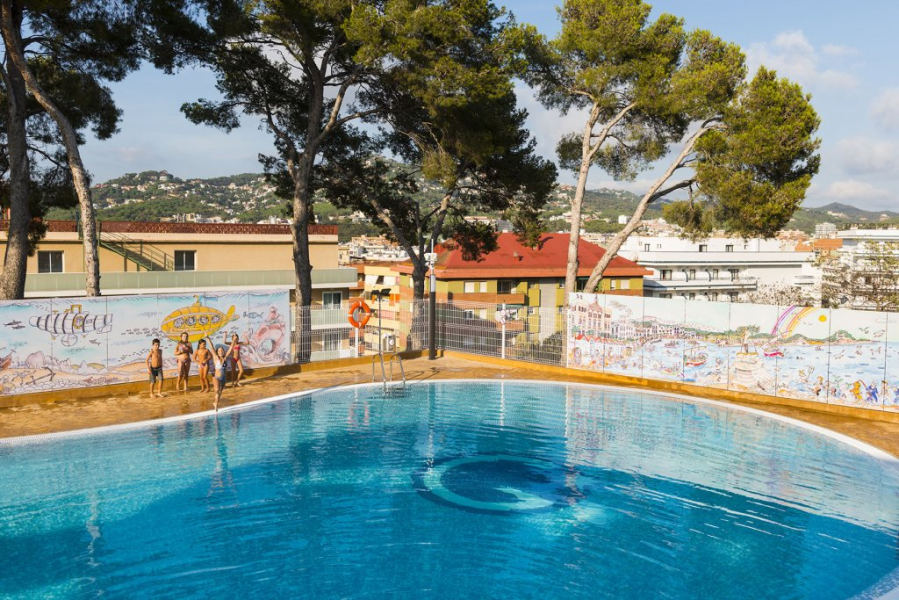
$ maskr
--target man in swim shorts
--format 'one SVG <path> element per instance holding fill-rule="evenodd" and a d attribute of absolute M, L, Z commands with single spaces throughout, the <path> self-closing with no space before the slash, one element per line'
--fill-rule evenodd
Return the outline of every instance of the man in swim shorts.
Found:
<path fill-rule="evenodd" d="M 158 383 L 158 396 L 162 398 L 163 372 L 162 352 L 159 339 L 153 339 L 151 349 L 147 356 L 146 361 L 149 375 L 150 387 L 150 398 L 157 396 L 154 393 L 154 384 Z"/>

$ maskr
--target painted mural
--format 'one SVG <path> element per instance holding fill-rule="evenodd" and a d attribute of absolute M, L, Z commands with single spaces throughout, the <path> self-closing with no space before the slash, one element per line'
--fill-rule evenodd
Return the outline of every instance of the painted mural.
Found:
<path fill-rule="evenodd" d="M 175 343 L 186 332 L 194 348 L 200 339 L 207 339 L 217 346 L 223 345 L 235 332 L 243 343 L 241 353 L 245 367 L 273 366 L 288 363 L 290 359 L 288 291 L 261 291 L 189 295 L 146 295 L 0 302 L 0 393 L 20 394 L 145 380 L 147 376 L 145 360 L 153 338 L 161 339 L 166 378 L 176 376 Z"/>
<path fill-rule="evenodd" d="M 579 293 L 572 296 L 569 313 L 568 367 L 661 380 L 673 380 L 709 387 L 882 410 L 899 411 L 899 314 L 793 306 L 779 306 L 667 299 L 606 296 Z"/>

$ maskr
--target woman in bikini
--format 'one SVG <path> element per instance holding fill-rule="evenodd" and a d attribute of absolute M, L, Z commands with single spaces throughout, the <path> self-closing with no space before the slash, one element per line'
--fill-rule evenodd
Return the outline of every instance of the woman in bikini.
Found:
<path fill-rule="evenodd" d="M 198 347 L 192 358 L 198 363 L 198 367 L 201 386 L 201 393 L 207 393 L 210 389 L 208 378 L 210 364 L 212 360 L 212 354 L 206 347 L 206 340 L 200 340 L 198 343 Z"/>
<path fill-rule="evenodd" d="M 221 346 L 217 348 L 213 355 L 214 370 L 213 381 L 215 388 L 214 410 L 217 412 L 217 407 L 226 384 L 227 370 L 227 362 L 228 358 L 232 353 L 234 349 L 234 341 L 227 350 Z"/>
<path fill-rule="evenodd" d="M 183 332 L 181 336 L 175 352 L 179 365 L 179 373 L 176 386 L 176 390 L 181 390 L 182 380 L 183 382 L 183 391 L 187 392 L 188 386 L 188 380 L 191 363 L 191 357 L 193 350 L 189 340 L 189 333 Z"/>
<path fill-rule="evenodd" d="M 240 381 L 244 376 L 244 368 L 242 364 L 240 352 L 241 348 L 241 343 L 237 334 L 236 333 L 231 335 L 231 346 L 233 350 L 229 357 L 232 361 L 232 371 L 235 375 L 232 387 L 241 386 Z M 234 368 L 236 365 L 236 371 Z"/>

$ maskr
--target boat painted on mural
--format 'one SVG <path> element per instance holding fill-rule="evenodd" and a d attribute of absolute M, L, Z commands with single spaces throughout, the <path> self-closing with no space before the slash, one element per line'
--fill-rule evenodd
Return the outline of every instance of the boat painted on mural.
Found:
<path fill-rule="evenodd" d="M 31 326 L 50 334 L 52 339 L 60 338 L 61 343 L 65 346 L 70 346 L 78 342 L 78 335 L 85 336 L 93 333 L 102 334 L 109 333 L 112 329 L 112 323 L 113 319 L 111 314 L 92 314 L 88 312 L 82 312 L 82 304 L 73 304 L 62 312 L 55 311 L 43 315 L 30 317 L 28 322 Z"/>
<path fill-rule="evenodd" d="M 22 394 L 147 380 L 146 358 L 152 339 L 162 340 L 163 368 L 167 378 L 176 374 L 175 345 L 182 331 L 187 332 L 192 341 L 216 335 L 215 344 L 236 333 L 244 342 L 241 357 L 246 368 L 286 364 L 290 359 L 290 339 L 288 322 L 283 315 L 289 314 L 288 292 L 284 290 L 255 290 L 198 295 L 186 294 L 118 296 L 79 299 L 75 304 L 70 300 L 44 300 L 0 301 L 0 394 Z M 245 316 L 237 321 L 237 314 Z M 198 368 L 194 362 L 192 372 Z"/>
<path fill-rule="evenodd" d="M 235 314 L 235 305 L 230 306 L 225 313 L 209 306 L 204 306 L 199 296 L 194 296 L 195 302 L 189 306 L 177 309 L 163 319 L 160 328 L 165 336 L 174 341 L 179 341 L 183 333 L 187 333 L 189 341 L 193 343 L 205 338 L 209 338 L 232 321 L 239 318 Z"/>

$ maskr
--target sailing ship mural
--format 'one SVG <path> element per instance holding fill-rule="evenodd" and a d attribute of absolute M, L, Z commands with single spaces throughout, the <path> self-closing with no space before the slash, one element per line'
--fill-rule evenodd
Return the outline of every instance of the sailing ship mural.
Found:
<path fill-rule="evenodd" d="M 0 303 L 0 394 L 20 394 L 145 380 L 147 375 L 145 360 L 152 338 L 161 339 L 166 377 L 173 376 L 177 368 L 174 356 L 175 343 L 185 331 L 195 349 L 198 339 L 207 339 L 214 345 L 221 345 L 235 333 L 243 341 L 242 358 L 246 367 L 284 365 L 290 361 L 289 302 L 287 290 L 255 290 L 246 292 L 162 295 L 117 296 L 95 298 L 9 301 Z"/>
<path fill-rule="evenodd" d="M 899 314 L 796 306 L 777 306 L 675 299 L 635 298 L 574 294 L 569 309 L 568 365 L 572 367 L 659 380 L 674 380 L 694 385 L 873 409 L 899 411 Z M 603 347 L 602 360 L 596 359 L 597 346 Z"/>

